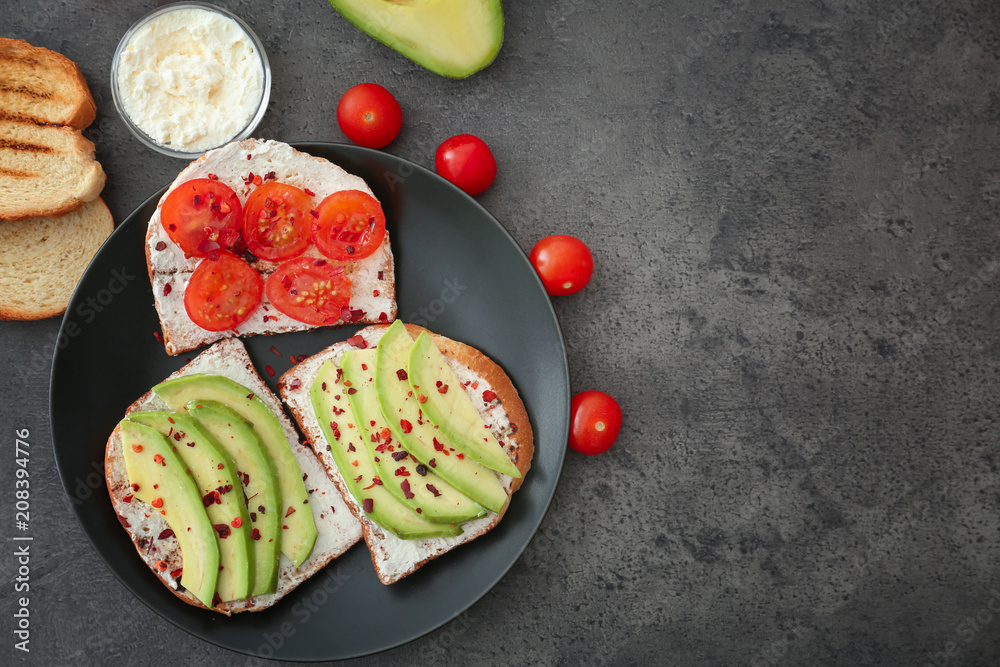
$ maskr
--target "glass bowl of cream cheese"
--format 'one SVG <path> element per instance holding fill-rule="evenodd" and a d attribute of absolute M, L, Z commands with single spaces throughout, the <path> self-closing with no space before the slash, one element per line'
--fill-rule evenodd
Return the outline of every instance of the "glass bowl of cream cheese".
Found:
<path fill-rule="evenodd" d="M 249 137 L 263 119 L 270 98 L 271 72 L 262 43 L 250 27 L 238 17 L 222 8 L 204 2 L 179 2 L 161 7 L 138 20 L 123 36 L 114 55 L 111 71 L 111 88 L 115 106 L 130 131 L 145 145 L 171 157 L 191 159 L 224 144 Z"/>

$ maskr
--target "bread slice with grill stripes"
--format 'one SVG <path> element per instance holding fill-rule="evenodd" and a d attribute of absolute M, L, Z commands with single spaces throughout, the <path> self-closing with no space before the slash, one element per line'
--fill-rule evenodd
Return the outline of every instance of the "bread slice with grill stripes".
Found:
<path fill-rule="evenodd" d="M 83 130 L 95 119 L 96 107 L 84 77 L 77 65 L 63 55 L 44 48 L 33 46 L 22 40 L 0 38 L 0 116 L 5 120 L 19 119 L 29 123 L 61 125 Z"/>

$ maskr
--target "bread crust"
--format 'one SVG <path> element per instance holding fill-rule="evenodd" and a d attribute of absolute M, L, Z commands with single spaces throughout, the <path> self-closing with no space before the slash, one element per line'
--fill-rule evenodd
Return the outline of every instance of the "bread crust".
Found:
<path fill-rule="evenodd" d="M 300 363 L 281 376 L 278 387 L 287 407 L 341 493 L 348 507 L 361 524 L 377 576 L 383 584 L 392 584 L 454 548 L 479 537 L 495 527 L 506 513 L 513 493 L 521 486 L 530 468 L 534 450 L 533 434 L 524 404 L 510 379 L 499 365 L 474 348 L 412 324 L 405 324 L 408 331 L 414 339 L 421 331 L 428 331 L 445 358 L 463 368 L 496 393 L 499 400 L 488 409 L 480 407 L 483 401 L 473 401 L 497 438 L 505 443 L 505 450 L 523 476 L 519 479 L 506 477 L 507 500 L 499 512 L 462 524 L 466 531 L 458 537 L 403 541 L 416 545 L 417 554 L 392 569 L 388 568 L 387 543 L 400 540 L 369 520 L 348 489 L 331 455 L 326 451 L 327 443 L 313 411 L 308 395 L 312 382 L 321 366 L 330 358 L 337 358 L 351 346 L 345 342 L 336 343 Z M 379 324 L 367 327 L 357 332 L 373 347 L 390 325 Z M 508 426 L 500 428 L 505 420 Z"/>
<path fill-rule="evenodd" d="M 3 66 L 5 62 L 19 62 L 48 69 L 55 75 L 63 77 L 75 94 L 68 107 L 62 114 L 51 116 L 22 114 L 33 122 L 67 126 L 81 131 L 93 122 L 96 116 L 96 105 L 85 78 L 76 63 L 61 54 L 43 47 L 36 47 L 23 40 L 6 38 L 0 38 L 0 81 L 5 81 Z"/>
<path fill-rule="evenodd" d="M 204 367 L 215 363 L 216 359 L 224 360 L 230 370 L 237 369 L 243 374 L 237 380 L 246 385 L 273 410 L 291 439 L 290 444 L 306 477 L 306 484 L 310 492 L 310 506 L 321 532 L 310 558 L 296 569 L 282 554 L 277 593 L 221 603 L 211 610 L 227 615 L 234 613 L 267 609 L 348 549 L 362 537 L 361 527 L 339 495 L 339 491 L 323 473 L 323 467 L 309 447 L 299 443 L 294 431 L 278 400 L 257 373 L 241 341 L 235 338 L 220 342 L 168 377 L 173 378 L 192 372 L 205 372 Z M 105 453 L 105 480 L 113 506 L 139 555 L 153 573 L 176 597 L 193 606 L 207 608 L 190 593 L 177 587 L 177 578 L 169 575 L 183 565 L 176 537 L 160 539 L 156 536 L 167 527 L 166 522 L 149 506 L 135 498 L 125 501 L 131 492 L 124 468 L 120 425 L 116 425 L 107 442 Z M 165 405 L 152 391 L 148 391 L 127 408 L 126 415 L 142 410 L 166 409 Z M 128 516 L 136 517 L 139 508 L 146 514 L 142 527 L 129 525 Z M 159 559 L 168 564 L 165 571 L 158 570 L 155 565 Z M 330 535 L 332 530 L 339 531 L 337 535 Z"/>

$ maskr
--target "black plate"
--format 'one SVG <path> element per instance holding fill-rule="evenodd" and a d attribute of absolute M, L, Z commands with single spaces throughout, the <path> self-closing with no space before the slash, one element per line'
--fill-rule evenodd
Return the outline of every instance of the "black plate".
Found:
<path fill-rule="evenodd" d="M 365 179 L 384 206 L 396 259 L 399 317 L 479 348 L 505 368 L 524 400 L 535 432 L 536 448 L 531 470 L 503 521 L 492 532 L 442 557 L 391 587 L 378 583 L 367 550 L 359 544 L 267 611 L 226 617 L 181 603 L 154 577 L 136 555 L 113 510 L 104 485 L 103 454 L 107 437 L 130 403 L 185 362 L 185 356 L 169 357 L 153 334 L 159 329 L 143 254 L 144 230 L 163 190 L 146 201 L 117 228 L 85 272 L 64 318 L 51 376 L 50 402 L 54 452 L 62 482 L 85 533 L 116 576 L 145 604 L 176 626 L 215 644 L 244 653 L 293 660 L 325 660 L 359 656 L 398 646 L 433 630 L 460 614 L 493 587 L 518 558 L 538 527 L 551 500 L 562 466 L 569 425 L 569 385 L 565 351 L 558 323 L 544 289 L 523 252 L 500 224 L 470 197 L 428 170 L 392 155 L 357 147 L 324 143 L 304 143 L 297 148 L 328 159 Z M 274 389 L 276 377 L 290 366 L 289 355 L 310 354 L 351 335 L 357 327 L 248 338 L 245 342 L 258 368 Z M 267 378 L 265 366 L 273 367 L 275 378 Z"/>

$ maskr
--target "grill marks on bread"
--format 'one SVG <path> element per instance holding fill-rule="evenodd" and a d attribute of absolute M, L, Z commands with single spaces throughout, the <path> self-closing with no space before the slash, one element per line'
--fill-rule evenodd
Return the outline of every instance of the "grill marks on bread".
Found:
<path fill-rule="evenodd" d="M 0 38 L 0 107 L 4 112 L 16 114 L 36 123 L 63 125 L 83 130 L 95 119 L 96 108 L 85 79 L 76 64 L 64 56 L 50 50 L 33 46 L 21 40 Z"/>

